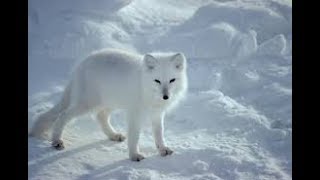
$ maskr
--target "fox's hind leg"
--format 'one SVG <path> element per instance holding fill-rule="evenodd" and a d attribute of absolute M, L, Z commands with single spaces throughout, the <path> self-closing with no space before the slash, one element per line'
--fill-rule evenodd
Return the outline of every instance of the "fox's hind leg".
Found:
<path fill-rule="evenodd" d="M 46 135 L 46 134 L 51 127 L 52 129 L 52 127 L 54 123 L 57 119 L 62 111 L 69 106 L 70 96 L 70 85 L 67 85 L 65 90 L 64 91 L 63 96 L 60 102 L 51 109 L 43 114 L 39 116 L 39 117 L 33 125 L 31 130 L 29 134 L 29 136 L 37 137 L 42 138 L 47 138 Z"/>
<path fill-rule="evenodd" d="M 62 134 L 65 127 L 67 123 L 71 121 L 74 117 L 78 116 L 86 112 L 87 110 L 81 107 L 77 106 L 75 107 L 69 108 L 64 111 L 60 114 L 53 127 L 52 132 L 52 145 L 55 149 L 60 150 L 64 149 L 64 144 L 62 140 Z"/>
<path fill-rule="evenodd" d="M 102 129 L 104 133 L 108 136 L 110 140 L 115 141 L 121 142 L 125 140 L 126 137 L 120 133 L 116 132 L 114 128 L 112 126 L 110 120 L 111 120 L 110 118 L 111 110 L 107 109 L 105 109 L 100 111 L 99 111 L 97 115 L 97 118 Z"/>

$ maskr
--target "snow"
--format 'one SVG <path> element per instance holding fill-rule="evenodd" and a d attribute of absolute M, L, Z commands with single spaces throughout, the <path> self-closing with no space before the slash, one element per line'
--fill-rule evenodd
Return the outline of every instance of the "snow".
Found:
<path fill-rule="evenodd" d="M 174 150 L 174 155 L 162 158 L 156 151 L 151 133 L 150 124 L 146 125 L 140 139 L 141 151 L 148 157 L 139 163 L 129 161 L 126 143 L 117 143 L 109 141 L 102 132 L 94 116 L 88 114 L 67 125 L 64 135 L 66 146 L 65 151 L 56 151 L 50 147 L 50 142 L 29 138 L 28 149 L 28 163 L 29 179 L 78 179 L 184 179 L 197 180 L 204 179 L 227 180 L 236 179 L 292 179 L 292 28 L 292 2 L 283 0 L 256 1 L 242 0 L 216 1 L 210 0 L 94 0 L 89 2 L 84 0 L 55 1 L 43 0 L 31 0 L 28 7 L 29 69 L 29 83 L 28 122 L 29 128 L 37 117 L 57 103 L 73 68 L 93 50 L 109 47 L 127 49 L 143 53 L 151 51 L 179 51 L 184 53 L 188 59 L 189 90 L 186 98 L 176 109 L 166 116 L 165 125 L 165 137 L 169 147 Z M 116 129 L 126 134 L 125 114 L 119 110 L 113 114 L 112 121 Z"/>

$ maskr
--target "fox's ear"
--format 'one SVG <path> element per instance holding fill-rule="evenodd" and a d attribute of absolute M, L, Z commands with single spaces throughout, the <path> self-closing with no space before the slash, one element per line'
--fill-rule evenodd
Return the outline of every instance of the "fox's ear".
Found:
<path fill-rule="evenodd" d="M 181 70 L 185 67 L 186 59 L 183 53 L 178 53 L 174 55 L 173 55 L 171 59 L 171 63 L 172 61 L 176 69 L 177 69 Z"/>
<path fill-rule="evenodd" d="M 150 54 L 146 54 L 144 57 L 144 63 L 148 69 L 149 70 L 153 70 L 155 67 L 157 63 L 157 59 L 151 55 Z"/>

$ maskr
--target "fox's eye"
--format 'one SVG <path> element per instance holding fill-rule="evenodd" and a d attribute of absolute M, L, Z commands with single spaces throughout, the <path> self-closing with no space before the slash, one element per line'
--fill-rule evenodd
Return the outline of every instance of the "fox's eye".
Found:
<path fill-rule="evenodd" d="M 161 82 L 159 80 L 155 79 L 154 81 L 157 83 L 161 84 Z"/>
<path fill-rule="evenodd" d="M 175 81 L 175 77 L 174 79 L 172 79 L 171 78 L 170 83 L 173 83 Z"/>

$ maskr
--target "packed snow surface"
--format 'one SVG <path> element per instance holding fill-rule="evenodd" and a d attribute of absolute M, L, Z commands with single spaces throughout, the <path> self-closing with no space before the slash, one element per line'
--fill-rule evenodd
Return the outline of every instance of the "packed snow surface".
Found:
<path fill-rule="evenodd" d="M 283 0 L 224 0 L 94 0 L 90 1 L 84 0 L 30 0 L 28 7 L 29 67 L 29 84 L 28 119 L 29 129 L 37 117 L 57 103 L 74 67 L 93 50 L 110 47 L 125 49 L 142 53 L 153 51 L 181 51 L 187 56 L 189 85 L 187 96 L 175 110 L 165 116 L 165 136 L 168 146 L 175 151 L 171 156 L 162 157 L 157 153 L 152 137 L 150 125 L 146 125 L 140 139 L 140 148 L 147 158 L 140 162 L 133 162 L 128 159 L 127 144 L 109 141 L 103 133 L 94 117 L 90 114 L 81 117 L 67 125 L 64 135 L 66 150 L 57 151 L 50 147 L 50 142 L 29 137 L 28 150 L 28 168 L 30 180 L 47 180 L 68 179 L 81 180 L 120 179 L 141 180 L 148 179 L 233 180 L 292 179 L 292 2 Z M 121 132 L 126 133 L 125 114 L 118 110 L 112 117 L 113 126 Z"/>

